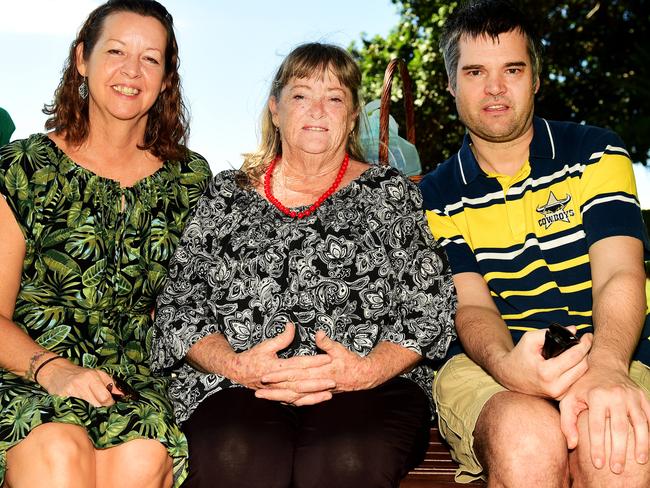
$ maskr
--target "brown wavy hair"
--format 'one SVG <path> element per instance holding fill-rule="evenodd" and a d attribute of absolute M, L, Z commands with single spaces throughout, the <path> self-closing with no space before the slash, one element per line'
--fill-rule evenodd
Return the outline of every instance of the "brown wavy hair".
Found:
<path fill-rule="evenodd" d="M 330 69 L 342 85 L 349 89 L 352 95 L 353 110 L 357 113 L 354 127 L 348 138 L 346 150 L 352 159 L 364 161 L 365 157 L 359 139 L 359 116 L 361 109 L 361 99 L 359 94 L 362 76 L 359 67 L 351 55 L 344 49 L 335 45 L 320 43 L 306 43 L 300 45 L 290 52 L 283 61 L 274 77 L 267 100 L 274 96 L 278 101 L 282 90 L 292 78 L 307 78 Z M 261 143 L 256 151 L 244 154 L 244 161 L 237 179 L 239 184 L 248 186 L 257 183 L 268 166 L 274 158 L 282 153 L 281 138 L 272 121 L 272 115 L 267 103 L 262 113 L 261 120 Z"/>
<path fill-rule="evenodd" d="M 173 17 L 161 4 L 154 0 L 109 0 L 91 13 L 81 28 L 76 39 L 72 42 L 61 80 L 55 92 L 53 103 L 44 105 L 43 112 L 49 116 L 44 128 L 60 132 L 67 142 L 73 145 L 79 145 L 85 141 L 89 133 L 88 98 L 83 99 L 79 96 L 78 87 L 84 80 L 77 70 L 76 52 L 78 45 L 83 44 L 83 58 L 87 61 L 101 34 L 105 20 L 111 13 L 128 12 L 157 19 L 165 28 L 167 35 L 167 44 L 165 50 L 165 88 L 149 111 L 143 142 L 139 149 L 150 151 L 153 155 L 163 160 L 175 160 L 184 158 L 187 154 L 185 146 L 189 133 L 187 110 L 182 98 L 179 71 L 178 47 L 173 26 Z"/>

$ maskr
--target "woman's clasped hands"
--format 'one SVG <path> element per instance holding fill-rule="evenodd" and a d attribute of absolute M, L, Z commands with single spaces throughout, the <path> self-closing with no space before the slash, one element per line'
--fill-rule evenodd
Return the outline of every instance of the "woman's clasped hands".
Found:
<path fill-rule="evenodd" d="M 292 343 L 296 330 L 294 323 L 287 323 L 284 331 L 275 337 L 264 341 L 251 349 L 236 355 L 232 368 L 235 373 L 232 378 L 239 383 L 255 390 L 256 397 L 300 406 L 316 404 L 331 399 L 334 392 L 350 391 L 372 387 L 367 359 L 352 352 L 339 343 L 330 339 L 322 329 L 316 333 L 316 346 L 325 353 L 311 356 L 297 356 L 287 359 L 279 358 L 278 353 Z"/>

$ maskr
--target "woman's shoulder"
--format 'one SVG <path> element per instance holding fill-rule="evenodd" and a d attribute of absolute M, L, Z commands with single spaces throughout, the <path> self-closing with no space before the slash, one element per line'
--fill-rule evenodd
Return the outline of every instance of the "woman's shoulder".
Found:
<path fill-rule="evenodd" d="M 56 146 L 46 134 L 42 133 L 35 133 L 23 139 L 16 139 L 5 145 L 0 148 L 0 173 L 5 173 L 9 171 L 15 172 L 21 170 L 27 174 L 31 174 L 46 166 L 49 166 L 57 160 L 56 153 Z"/>
<path fill-rule="evenodd" d="M 236 201 L 241 198 L 246 198 L 244 194 L 246 190 L 239 185 L 237 178 L 238 170 L 225 170 L 214 175 L 209 181 L 206 188 L 197 204 L 195 212 L 195 216 L 200 216 L 201 221 L 207 219 L 210 221 L 210 227 L 213 227 L 227 215 L 231 210 Z"/>
<path fill-rule="evenodd" d="M 36 150 L 42 150 L 45 148 L 51 148 L 55 145 L 46 133 L 35 133 L 21 139 L 15 139 L 3 146 L 0 146 L 0 155 L 5 155 L 9 153 L 14 155 L 19 151 L 26 154 L 29 154 Z"/>
<path fill-rule="evenodd" d="M 390 166 L 378 165 L 372 165 L 357 178 L 357 183 L 361 188 L 366 187 L 370 190 L 379 194 L 384 201 L 389 202 L 395 205 L 401 206 L 409 202 L 414 202 L 417 206 L 421 206 L 421 196 L 420 191 L 416 184 L 407 176 L 397 169 Z"/>
<path fill-rule="evenodd" d="M 185 157 L 170 161 L 166 161 L 165 165 L 169 168 L 171 172 L 177 175 L 184 175 L 193 174 L 201 179 L 208 180 L 213 176 L 212 171 L 208 162 L 207 159 L 197 152 L 187 149 Z"/>
<path fill-rule="evenodd" d="M 213 196 L 232 196 L 238 191 L 244 190 L 243 189 L 240 183 L 241 177 L 241 171 L 233 169 L 226 170 L 223 170 L 215 174 L 210 181 L 207 192 Z"/>
<path fill-rule="evenodd" d="M 359 176 L 359 181 L 368 184 L 375 184 L 379 185 L 384 182 L 391 181 L 396 183 L 399 182 L 406 184 L 412 184 L 410 178 L 394 167 L 386 165 L 370 164 L 366 170 Z"/>

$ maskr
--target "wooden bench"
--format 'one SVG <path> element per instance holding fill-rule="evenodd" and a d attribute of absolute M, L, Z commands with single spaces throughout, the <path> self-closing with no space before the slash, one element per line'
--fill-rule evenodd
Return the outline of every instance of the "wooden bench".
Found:
<path fill-rule="evenodd" d="M 486 484 L 482 482 L 477 482 L 466 485 L 455 483 L 454 476 L 457 467 L 457 463 L 453 461 L 450 455 L 448 446 L 440 435 L 437 427 L 432 427 L 430 435 L 430 441 L 424 461 L 410 472 L 401 482 L 400 488 L 442 488 L 454 486 L 484 487 Z"/>

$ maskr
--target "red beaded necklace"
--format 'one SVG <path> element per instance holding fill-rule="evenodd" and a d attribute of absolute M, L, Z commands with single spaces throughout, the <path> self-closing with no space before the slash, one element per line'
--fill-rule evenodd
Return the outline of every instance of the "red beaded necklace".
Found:
<path fill-rule="evenodd" d="M 288 216 L 301 219 L 314 213 L 316 209 L 320 207 L 324 201 L 334 193 L 340 184 L 349 164 L 349 155 L 346 153 L 334 182 L 313 204 L 303 211 L 298 212 L 291 210 L 284 205 L 272 194 L 271 185 L 272 174 L 275 167 L 281 156 L 276 157 L 270 164 L 265 173 L 264 180 L 264 189 L 266 198 L 277 208 L 283 213 Z"/>

